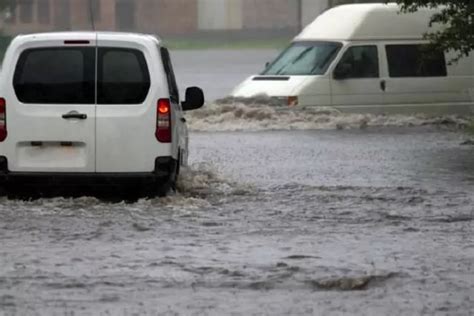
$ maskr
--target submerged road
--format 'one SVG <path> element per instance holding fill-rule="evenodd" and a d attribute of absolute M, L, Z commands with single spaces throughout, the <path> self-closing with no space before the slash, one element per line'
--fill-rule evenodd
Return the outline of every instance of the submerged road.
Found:
<path fill-rule="evenodd" d="M 130 204 L 102 202 L 90 197 L 74 199 L 46 199 L 28 202 L 2 199 L 0 205 L 0 315 L 120 314 L 127 315 L 224 315 L 233 312 L 238 315 L 468 315 L 473 313 L 474 262 L 473 223 L 474 188 L 473 147 L 460 145 L 464 137 L 457 133 L 422 129 L 386 130 L 334 131 L 193 133 L 192 138 L 192 167 L 183 174 L 179 193 L 163 199 L 143 200 Z"/>
<path fill-rule="evenodd" d="M 414 127 L 373 126 L 360 123 L 361 116 L 345 117 L 343 126 L 314 129 L 314 125 L 298 124 L 298 131 L 275 130 L 296 119 L 237 107 L 216 113 L 211 121 L 199 114 L 189 117 L 190 125 L 197 127 L 191 134 L 190 168 L 182 173 L 177 193 L 161 199 L 141 200 L 131 203 L 110 203 L 87 197 L 74 199 L 58 198 L 25 201 L 0 199 L 0 315 L 425 315 L 472 315 L 474 311 L 474 186 L 473 145 L 462 145 L 469 137 L 455 128 L 420 122 Z M 229 131 L 225 126 L 248 126 L 261 131 Z M 342 125 L 341 118 L 329 113 L 324 116 L 323 123 L 335 121 Z M 229 81 L 237 81 L 241 75 L 234 75 Z M 411 123 L 413 118 L 396 118 Z M 242 111 L 246 111 L 246 119 L 242 121 Z"/>

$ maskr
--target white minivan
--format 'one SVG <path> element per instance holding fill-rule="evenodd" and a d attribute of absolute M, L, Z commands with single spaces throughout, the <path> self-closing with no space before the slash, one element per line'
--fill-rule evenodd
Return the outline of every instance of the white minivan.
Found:
<path fill-rule="evenodd" d="M 276 103 L 292 106 L 332 106 L 344 111 L 382 113 L 400 112 L 451 113 L 470 113 L 474 108 L 474 101 L 471 96 L 474 89 L 474 53 L 456 63 L 449 63 L 456 56 L 452 53 L 434 52 L 428 55 L 424 52 L 431 47 L 423 38 L 423 34 L 429 31 L 436 31 L 439 27 L 429 28 L 429 19 L 437 10 L 423 9 L 415 13 L 401 14 L 399 5 L 393 4 L 353 4 L 339 6 L 325 12 L 299 34 L 287 49 L 282 52 L 261 74 L 252 76 L 236 87 L 230 96 L 240 98 L 267 97 L 276 99 Z"/>
<path fill-rule="evenodd" d="M 188 133 L 183 112 L 201 107 L 205 101 L 202 90 L 196 87 L 187 88 L 185 101 L 181 102 L 168 50 L 162 46 L 158 38 L 150 35 L 104 32 L 64 32 L 24 35 L 16 37 L 7 50 L 0 79 L 0 185 L 7 189 L 36 185 L 40 187 L 74 185 L 113 186 L 117 184 L 131 184 L 145 187 L 156 194 L 163 194 L 174 185 L 181 167 L 187 163 L 188 153 Z"/>

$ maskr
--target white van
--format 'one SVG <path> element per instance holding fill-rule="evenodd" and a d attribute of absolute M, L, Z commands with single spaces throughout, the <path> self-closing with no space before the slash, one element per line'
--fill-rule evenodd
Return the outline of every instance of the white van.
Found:
<path fill-rule="evenodd" d="M 423 40 L 423 34 L 429 31 L 429 19 L 436 11 L 427 9 L 408 14 L 399 14 L 400 7 L 395 4 L 354 4 L 336 7 L 325 12 L 299 34 L 287 49 L 282 52 L 261 74 L 250 77 L 234 89 L 231 96 L 243 98 L 268 97 L 279 99 L 282 104 L 290 106 L 333 106 L 338 109 L 353 112 L 389 112 L 470 113 L 474 108 L 474 101 L 470 95 L 470 90 L 474 89 L 474 54 L 462 59 L 456 64 L 449 63 L 456 55 L 448 53 L 432 53 L 428 59 L 423 51 L 429 47 L 427 41 Z"/>
<path fill-rule="evenodd" d="M 196 87 L 186 89 L 186 100 L 181 103 L 168 50 L 162 46 L 159 39 L 150 35 L 97 32 L 65 32 L 25 35 L 16 37 L 7 50 L 0 79 L 0 185 L 10 188 L 22 188 L 30 184 L 45 187 L 52 185 L 100 185 L 111 186 L 117 184 L 143 185 L 156 194 L 164 194 L 174 183 L 181 167 L 187 163 L 188 151 L 188 133 L 183 112 L 201 107 L 205 101 L 202 90 Z"/>

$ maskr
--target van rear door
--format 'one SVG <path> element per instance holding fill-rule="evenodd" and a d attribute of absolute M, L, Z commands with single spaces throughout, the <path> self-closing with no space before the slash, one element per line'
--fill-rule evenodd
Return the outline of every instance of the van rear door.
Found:
<path fill-rule="evenodd" d="M 156 121 L 157 116 L 156 109 L 158 99 L 154 97 L 156 87 L 152 87 L 152 60 L 156 60 L 151 55 L 151 51 L 138 41 L 126 41 L 115 35 L 98 34 L 98 44 L 97 107 L 96 114 L 97 120 L 96 143 L 96 169 L 98 173 L 120 173 L 153 172 L 155 160 L 158 155 L 159 144 L 155 137 Z"/>
<path fill-rule="evenodd" d="M 25 41 L 12 56 L 16 56 L 12 62 L 15 66 L 10 77 L 14 83 L 5 92 L 8 137 L 5 142 L 8 154 L 10 172 L 95 172 L 95 95 L 94 91 L 96 42 L 93 34 L 78 40 L 65 41 L 59 39 L 39 41 Z"/>

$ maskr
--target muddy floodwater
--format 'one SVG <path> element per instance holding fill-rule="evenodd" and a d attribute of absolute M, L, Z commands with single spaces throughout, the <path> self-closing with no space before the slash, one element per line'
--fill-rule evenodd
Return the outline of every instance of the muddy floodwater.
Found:
<path fill-rule="evenodd" d="M 90 197 L 74 199 L 59 198 L 30 201 L 0 200 L 0 315 L 96 315 L 221 315 L 234 313 L 239 315 L 468 315 L 473 313 L 474 262 L 473 223 L 474 187 L 473 146 L 460 144 L 465 140 L 462 134 L 430 128 L 384 128 L 367 130 L 228 132 L 192 133 L 192 167 L 184 172 L 178 193 L 162 199 L 140 200 L 134 203 L 106 203 Z"/>
<path fill-rule="evenodd" d="M 326 108 L 288 112 L 259 104 L 211 104 L 207 108 L 187 116 L 191 130 L 190 167 L 182 173 L 177 192 L 165 198 L 115 203 L 98 200 L 94 197 L 41 199 L 29 201 L 0 198 L 0 315 L 474 315 L 474 145 L 462 128 L 468 122 L 464 117 L 382 116 L 341 114 Z M 228 79 L 234 82 L 241 74 Z M 215 97 L 221 97 L 216 88 Z"/>

